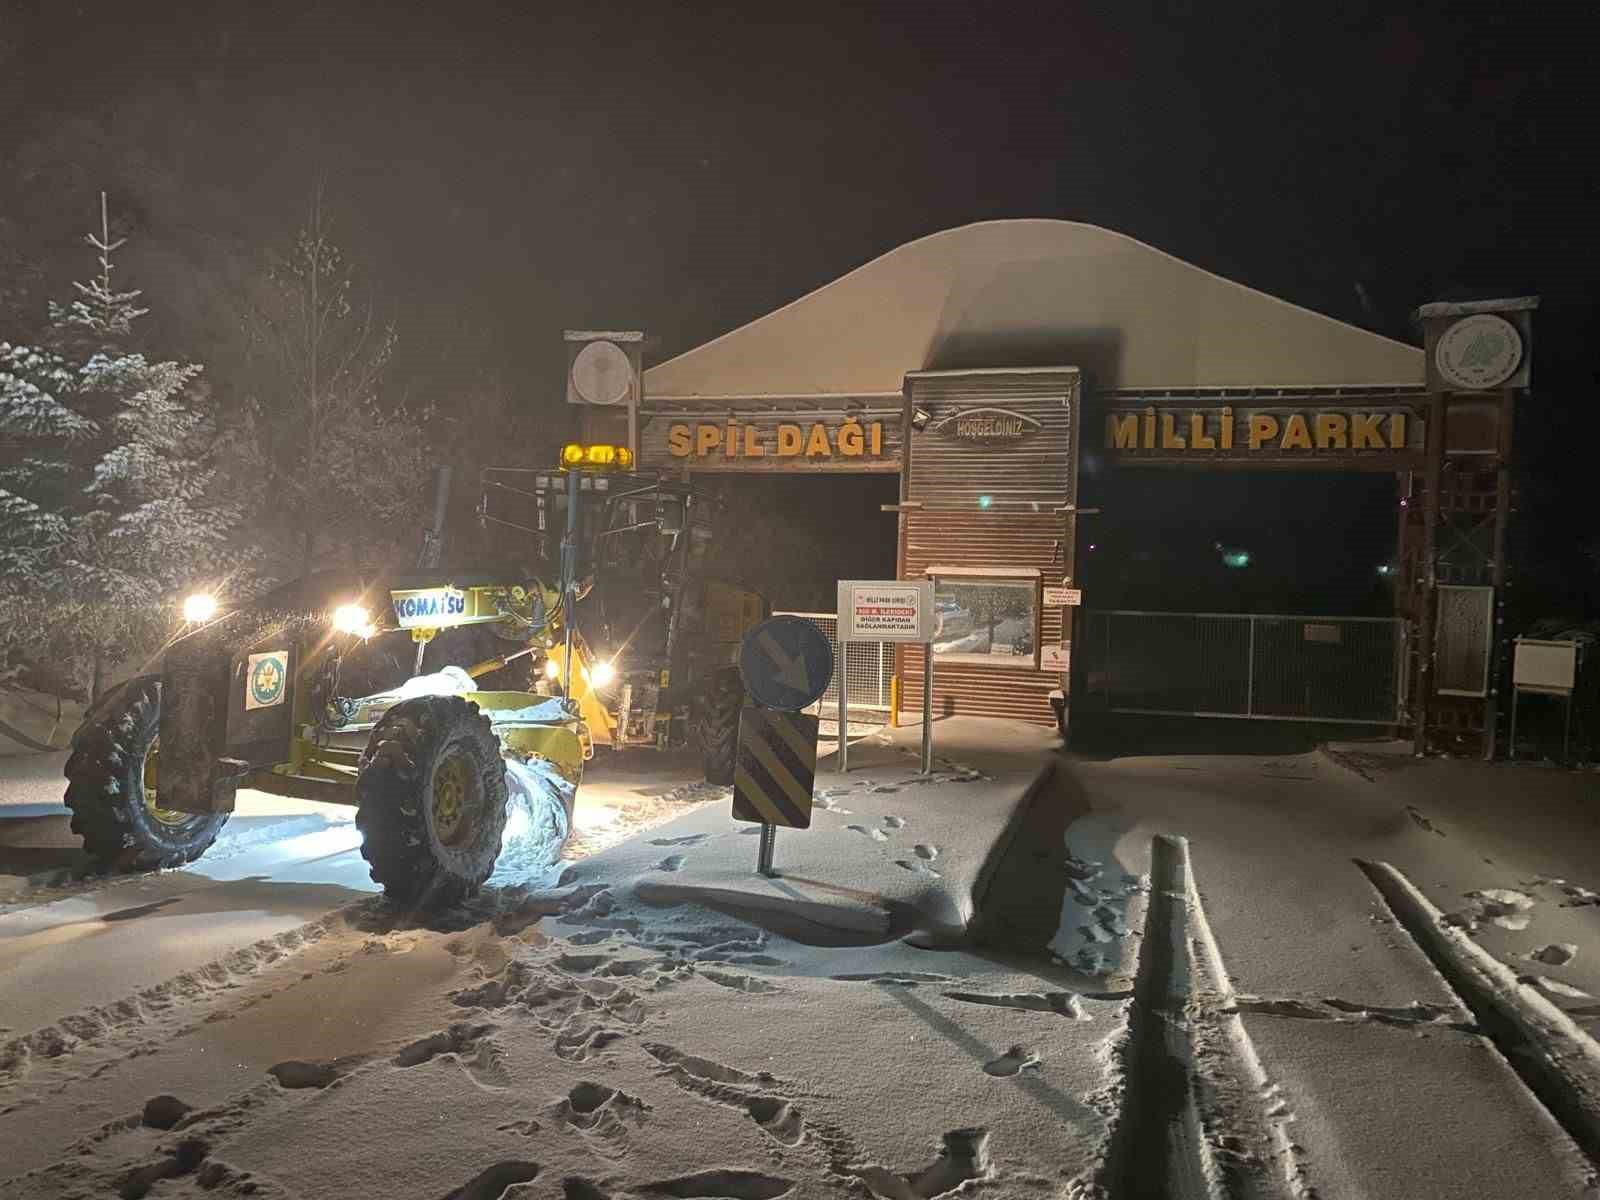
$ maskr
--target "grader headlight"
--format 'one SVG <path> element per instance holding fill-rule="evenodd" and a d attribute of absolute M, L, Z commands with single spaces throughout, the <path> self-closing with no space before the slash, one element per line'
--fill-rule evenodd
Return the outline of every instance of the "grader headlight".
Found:
<path fill-rule="evenodd" d="M 333 627 L 338 632 L 363 638 L 370 638 L 376 631 L 370 615 L 364 607 L 358 604 L 350 603 L 341 606 L 335 610 L 332 616 Z"/>
<path fill-rule="evenodd" d="M 210 620 L 218 611 L 218 604 L 214 596 L 208 593 L 198 592 L 185 598 L 182 607 L 182 613 L 185 623 L 200 624 Z"/>

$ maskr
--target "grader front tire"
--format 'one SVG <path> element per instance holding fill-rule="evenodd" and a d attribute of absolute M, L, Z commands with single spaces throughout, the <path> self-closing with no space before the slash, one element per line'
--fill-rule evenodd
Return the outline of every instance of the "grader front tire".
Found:
<path fill-rule="evenodd" d="M 476 705 L 456 697 L 428 696 L 406 700 L 390 709 L 375 727 L 361 761 L 356 785 L 358 805 L 356 823 L 363 836 L 362 854 L 369 864 L 371 877 L 397 902 L 420 907 L 452 904 L 475 891 L 493 873 L 507 819 L 507 789 L 499 742 Z"/>

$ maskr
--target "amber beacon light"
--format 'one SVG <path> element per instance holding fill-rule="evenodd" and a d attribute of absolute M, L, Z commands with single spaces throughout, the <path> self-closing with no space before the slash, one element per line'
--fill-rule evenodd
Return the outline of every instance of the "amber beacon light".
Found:
<path fill-rule="evenodd" d="M 585 445 L 577 443 L 568 443 L 562 447 L 560 458 L 561 468 L 590 469 L 630 469 L 634 460 L 633 452 L 626 447 L 607 444 Z"/>

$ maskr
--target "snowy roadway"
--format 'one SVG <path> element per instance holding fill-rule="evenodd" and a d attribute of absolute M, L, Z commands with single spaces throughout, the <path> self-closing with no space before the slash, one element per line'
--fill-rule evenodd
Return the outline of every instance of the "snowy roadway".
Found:
<path fill-rule="evenodd" d="M 893 1200 L 979 1190 L 1002 1197 L 1592 1197 L 1600 1133 L 1600 937 L 1590 775 L 1413 760 L 1371 745 L 1284 757 L 1059 758 L 1044 735 L 976 721 L 941 722 L 939 772 L 918 781 L 908 733 L 862 741 L 850 777 L 821 774 L 812 830 L 779 833 L 777 881 L 754 876 L 755 843 L 716 793 L 692 787 L 693 763 L 632 759 L 597 766 L 580 795 L 580 860 L 557 882 L 499 879 L 477 902 L 423 920 L 390 910 L 370 892 L 347 811 L 245 796 L 225 842 L 192 869 L 118 882 L 82 878 L 57 800 L 56 756 L 0 762 L 0 1038 L 0 1198 L 184 1195 L 550 1197 L 870 1195 Z"/>
<path fill-rule="evenodd" d="M 75 1008 L 105 1004 L 221 958 L 227 953 L 289 931 L 363 894 L 374 892 L 350 808 L 245 791 L 238 795 L 236 812 L 206 856 L 182 870 L 117 879 L 85 874 L 91 867 L 68 826 L 70 815 L 61 803 L 63 754 L 0 757 L 0 1037 L 44 1024 L 62 1012 L 62 996 Z M 577 809 L 574 853 L 590 852 L 715 794 L 696 787 L 697 761 L 690 755 L 653 756 L 648 768 L 631 760 L 603 762 L 588 778 Z"/>

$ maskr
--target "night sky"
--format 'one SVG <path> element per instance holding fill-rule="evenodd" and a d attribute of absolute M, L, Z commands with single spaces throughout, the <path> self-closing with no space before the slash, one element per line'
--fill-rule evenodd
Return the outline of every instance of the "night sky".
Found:
<path fill-rule="evenodd" d="M 656 362 L 749 320 L 912 238 L 974 220 L 1025 215 L 1078 219 L 1117 229 L 1211 270 L 1355 324 L 1418 341 L 1408 314 L 1425 300 L 1538 292 L 1534 393 L 1522 420 L 1530 552 L 1556 563 L 1571 586 L 1551 604 L 1593 604 L 1595 573 L 1580 577 L 1578 545 L 1600 539 L 1597 475 L 1575 448 L 1597 437 L 1594 340 L 1596 158 L 1587 126 L 1594 95 L 1585 31 L 1526 6 L 1301 4 L 1162 6 L 561 4 L 90 4 L 0 0 L 0 193 L 61 283 L 99 187 L 111 191 L 144 244 L 139 284 L 172 301 L 164 333 L 204 361 L 206 290 L 186 272 L 220 246 L 254 244 L 295 224 L 313 178 L 324 177 L 340 233 L 385 290 L 403 340 L 397 370 L 427 381 L 464 353 L 511 375 L 533 406 L 559 422 L 563 327 L 642 327 Z M 1255 475 L 1215 488 L 1193 475 L 1148 487 L 1106 488 L 1102 543 L 1161 545 L 1166 515 L 1183 508 L 1182 540 L 1258 539 L 1277 555 L 1319 536 L 1360 543 L 1353 571 L 1369 571 L 1393 539 L 1392 494 L 1368 478 L 1318 488 Z M 82 214 L 46 205 L 21 165 L 81 181 Z M 1260 518 L 1291 503 L 1315 517 L 1280 530 Z"/>

